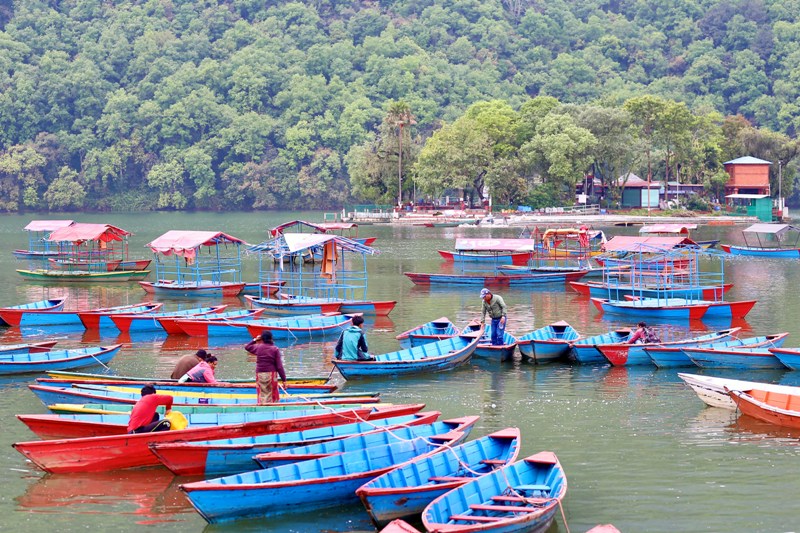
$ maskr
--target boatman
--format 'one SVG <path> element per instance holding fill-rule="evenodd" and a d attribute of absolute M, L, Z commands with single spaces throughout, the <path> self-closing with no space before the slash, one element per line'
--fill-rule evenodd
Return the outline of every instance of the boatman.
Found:
<path fill-rule="evenodd" d="M 342 360 L 375 361 L 376 359 L 368 354 L 368 347 L 363 330 L 364 317 L 356 314 L 353 318 L 351 327 L 341 333 L 335 348 L 335 357 Z"/>
<path fill-rule="evenodd" d="M 481 324 L 485 326 L 486 314 L 488 313 L 491 319 L 491 345 L 496 346 L 503 345 L 504 332 L 507 321 L 507 307 L 502 297 L 498 295 L 494 295 L 488 288 L 483 288 L 480 293 L 483 302 Z"/>
<path fill-rule="evenodd" d="M 258 405 L 279 401 L 279 391 L 277 378 L 279 375 L 285 390 L 286 384 L 286 375 L 283 365 L 281 352 L 273 341 L 272 331 L 265 330 L 245 346 L 246 351 L 256 356 L 256 378 L 258 398 Z"/>
<path fill-rule="evenodd" d="M 162 395 L 156 394 L 156 390 L 153 385 L 147 384 L 141 390 L 141 397 L 134 406 L 131 413 L 127 430 L 128 434 L 166 431 L 171 428 L 170 421 L 166 419 L 160 419 L 156 410 L 158 406 L 164 405 L 166 410 L 164 414 L 170 414 L 173 403 L 173 397 L 168 395 Z"/>

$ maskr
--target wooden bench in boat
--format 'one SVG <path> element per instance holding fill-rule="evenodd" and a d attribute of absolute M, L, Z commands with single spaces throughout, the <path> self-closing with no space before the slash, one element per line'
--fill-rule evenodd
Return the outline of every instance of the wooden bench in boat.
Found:
<path fill-rule="evenodd" d="M 493 496 L 492 499 L 494 501 L 500 502 L 523 503 L 536 504 L 543 503 L 547 503 L 553 500 L 550 498 L 529 498 L 514 496 Z"/>
<path fill-rule="evenodd" d="M 451 521 L 463 521 L 486 522 L 493 522 L 501 520 L 504 520 L 508 517 L 496 517 L 484 516 L 462 515 L 453 515 L 449 517 Z"/>
<path fill-rule="evenodd" d="M 502 459 L 484 459 L 480 461 L 481 464 L 492 465 L 504 465 L 508 462 L 507 461 Z"/>
<path fill-rule="evenodd" d="M 547 485 L 521 485 L 519 486 L 511 487 L 514 491 L 522 493 L 529 492 L 549 492 L 551 489 L 551 487 Z"/>
<path fill-rule="evenodd" d="M 437 482 L 441 482 L 446 483 L 444 482 L 465 481 L 475 479 L 474 477 L 468 476 L 434 476 L 429 478 L 429 481 Z"/>
<path fill-rule="evenodd" d="M 519 507 L 511 505 L 496 505 L 478 504 L 474 504 L 469 506 L 470 509 L 476 511 L 508 512 L 519 512 L 524 513 L 537 512 L 543 509 L 539 507 Z"/>

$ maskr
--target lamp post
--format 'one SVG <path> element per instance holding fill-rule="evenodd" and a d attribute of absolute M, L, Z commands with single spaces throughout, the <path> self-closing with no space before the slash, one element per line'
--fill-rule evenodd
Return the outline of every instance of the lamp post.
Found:
<path fill-rule="evenodd" d="M 782 184 L 782 161 L 778 161 L 779 166 L 778 183 L 778 212 L 779 210 L 781 221 L 783 218 L 782 192 L 781 190 Z"/>

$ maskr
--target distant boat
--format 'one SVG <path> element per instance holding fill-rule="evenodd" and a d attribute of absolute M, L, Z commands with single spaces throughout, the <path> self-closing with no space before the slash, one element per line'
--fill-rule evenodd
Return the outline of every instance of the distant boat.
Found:
<path fill-rule="evenodd" d="M 15 327 L 42 326 L 63 326 L 85 328 L 80 315 L 87 316 L 91 313 L 98 317 L 118 313 L 134 312 L 134 310 L 144 310 L 146 305 L 148 310 L 155 311 L 163 304 L 134 304 L 128 305 L 79 311 L 64 311 L 60 308 L 56 310 L 45 308 L 0 308 L 0 318 L 9 325 Z"/>
<path fill-rule="evenodd" d="M 587 337 L 582 337 L 576 340 L 569 342 L 571 349 L 571 354 L 579 364 L 608 364 L 607 360 L 597 348 L 597 345 L 605 344 L 626 342 L 632 333 L 629 328 L 624 328 L 618 330 L 603 334 Z"/>
<path fill-rule="evenodd" d="M 2 318 L 2 312 L 7 312 L 13 314 L 17 312 L 21 312 L 27 310 L 35 310 L 40 312 L 57 311 L 61 311 L 63 308 L 67 298 L 61 298 L 59 299 L 50 299 L 37 301 L 11 306 L 4 307 L 0 308 L 0 326 L 11 325 Z"/>
<path fill-rule="evenodd" d="M 121 344 L 104 347 L 91 347 L 67 350 L 55 350 L 7 354 L 0 352 L 0 375 L 42 372 L 51 369 L 73 369 L 101 365 L 105 365 L 119 352 Z"/>
<path fill-rule="evenodd" d="M 43 342 L 11 344 L 0 345 L 0 362 L 13 355 L 47 352 L 51 350 L 57 343 L 57 341 L 41 341 Z"/>
<path fill-rule="evenodd" d="M 27 279 L 46 282 L 129 282 L 142 280 L 148 276 L 150 271 L 146 270 L 101 272 L 84 270 L 53 270 L 39 269 L 33 270 L 17 269 L 17 273 Z"/>
<path fill-rule="evenodd" d="M 734 255 L 774 258 L 800 258 L 800 228 L 787 224 L 758 223 L 750 226 L 742 231 L 745 242 L 744 246 L 724 244 L 719 245 L 724 251 Z M 794 232 L 796 237 L 791 245 L 787 246 L 784 243 L 789 232 Z M 770 246 L 766 245 L 769 241 L 776 243 Z"/>

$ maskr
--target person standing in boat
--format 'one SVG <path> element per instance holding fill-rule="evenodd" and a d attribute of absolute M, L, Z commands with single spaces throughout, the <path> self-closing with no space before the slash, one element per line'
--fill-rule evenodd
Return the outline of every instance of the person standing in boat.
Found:
<path fill-rule="evenodd" d="M 360 315 L 355 315 L 352 320 L 352 325 L 341 333 L 335 348 L 335 357 L 340 360 L 361 361 L 375 361 L 375 358 L 369 355 L 368 348 L 363 330 L 364 318 Z"/>
<path fill-rule="evenodd" d="M 219 360 L 214 355 L 208 355 L 206 359 L 201 361 L 179 379 L 180 383 L 190 382 L 197 383 L 216 383 L 218 382 L 215 376 L 215 370 Z"/>
<path fill-rule="evenodd" d="M 209 355 L 206 350 L 200 349 L 194 355 L 188 354 L 182 357 L 176 364 L 170 376 L 171 379 L 179 379 L 193 368 L 199 363 L 206 360 Z"/>
<path fill-rule="evenodd" d="M 246 351 L 256 356 L 256 379 L 258 394 L 258 404 L 262 405 L 280 401 L 278 379 L 279 375 L 285 390 L 286 384 L 286 375 L 283 365 L 281 351 L 274 345 L 272 332 L 264 331 L 245 346 Z"/>
<path fill-rule="evenodd" d="M 485 325 L 487 312 L 491 319 L 491 344 L 495 346 L 503 345 L 504 333 L 507 321 L 507 307 L 502 297 L 494 294 L 487 288 L 483 288 L 480 293 L 483 302 L 482 309 L 481 325 Z"/>
<path fill-rule="evenodd" d="M 157 407 L 161 405 L 165 406 L 165 414 L 170 414 L 173 403 L 173 397 L 168 395 L 158 395 L 153 385 L 147 384 L 141 390 L 141 398 L 137 401 L 132 410 L 127 428 L 129 434 L 168 431 L 171 427 L 170 421 L 166 419 L 159 419 L 159 415 L 156 411 Z"/>

